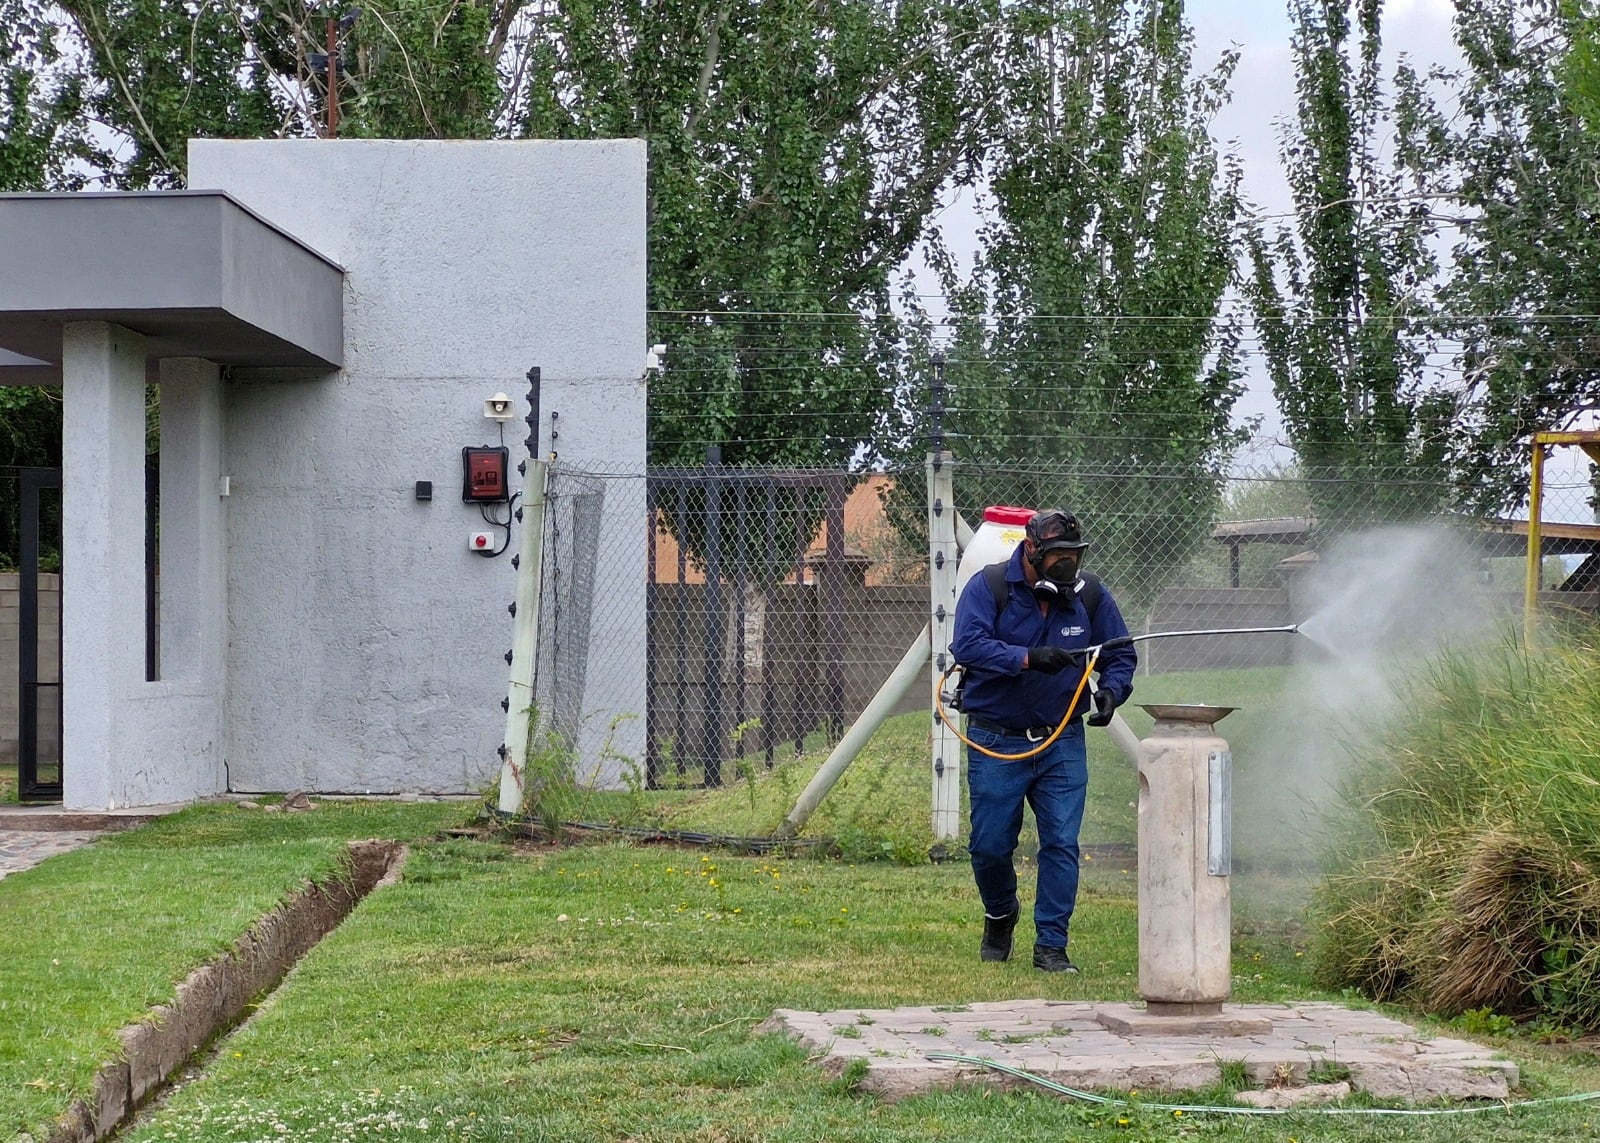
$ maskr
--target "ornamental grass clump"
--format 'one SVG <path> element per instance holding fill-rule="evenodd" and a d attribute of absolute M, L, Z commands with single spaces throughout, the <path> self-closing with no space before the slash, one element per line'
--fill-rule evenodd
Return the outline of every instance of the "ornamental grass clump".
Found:
<path fill-rule="evenodd" d="M 1587 633 L 1530 652 L 1508 645 L 1470 654 L 1446 653 L 1411 687 L 1409 712 L 1388 731 L 1342 788 L 1343 812 L 1313 907 L 1316 967 L 1322 982 L 1449 1017 L 1481 1009 L 1521 1017 L 1538 1015 L 1563 1024 L 1600 1030 L 1600 642 Z"/>

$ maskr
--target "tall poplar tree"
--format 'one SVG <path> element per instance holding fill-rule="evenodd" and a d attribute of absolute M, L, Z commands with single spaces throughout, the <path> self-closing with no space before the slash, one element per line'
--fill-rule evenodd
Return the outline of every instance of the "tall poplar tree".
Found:
<path fill-rule="evenodd" d="M 1296 209 L 1292 227 L 1248 227 L 1252 273 L 1246 287 L 1282 418 L 1323 525 L 1337 528 L 1434 510 L 1440 502 L 1449 427 L 1458 405 L 1450 387 L 1426 369 L 1433 337 L 1435 273 L 1432 201 L 1384 164 L 1378 153 L 1390 115 L 1380 70 L 1382 0 L 1293 0 L 1290 7 L 1298 98 L 1294 121 L 1286 125 L 1281 155 Z"/>
<path fill-rule="evenodd" d="M 1219 314 L 1236 259 L 1237 167 L 1221 158 L 1209 134 L 1210 120 L 1225 95 L 1233 57 L 1199 76 L 1191 70 L 1191 34 L 1177 0 L 1025 0 L 1005 7 L 996 59 L 996 124 L 986 152 L 987 220 L 980 232 L 976 271 L 964 282 L 945 264 L 946 290 L 957 303 L 946 349 L 960 503 L 1058 504 L 1080 514 L 1094 537 L 1091 561 L 1129 601 L 1147 600 L 1206 538 L 1232 443 L 1231 412 L 1241 390 L 1236 328 Z"/>
<path fill-rule="evenodd" d="M 1465 408 L 1451 449 L 1464 498 L 1486 511 L 1509 511 L 1527 502 L 1529 439 L 1535 431 L 1566 427 L 1580 412 L 1600 405 L 1600 252 L 1600 136 L 1596 135 L 1595 14 L 1592 3 L 1517 3 L 1512 0 L 1459 0 L 1454 29 L 1464 66 L 1414 86 L 1401 117 L 1403 155 L 1427 186 L 1453 202 L 1459 221 L 1450 281 L 1440 293 L 1449 335 L 1457 345 Z M 1448 116 L 1439 110 L 1440 101 L 1454 106 Z"/>

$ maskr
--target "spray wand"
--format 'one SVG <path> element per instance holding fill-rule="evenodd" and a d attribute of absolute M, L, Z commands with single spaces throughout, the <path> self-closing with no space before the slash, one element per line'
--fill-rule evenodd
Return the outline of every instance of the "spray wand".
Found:
<path fill-rule="evenodd" d="M 1097 655 L 1103 651 L 1131 645 L 1138 642 L 1161 638 L 1247 634 L 1286 633 L 1299 633 L 1299 624 L 1279 626 L 1223 629 L 1208 629 L 1152 632 L 1136 635 L 1121 636 L 1083 649 L 1075 654 L 1092 652 Z"/>
<path fill-rule="evenodd" d="M 971 742 L 946 712 L 944 685 L 952 673 L 962 668 L 960 664 L 954 664 L 944 672 L 935 691 L 936 711 L 941 721 L 966 745 L 1001 760 L 1021 760 L 1033 757 L 1049 748 L 1065 729 L 1086 687 L 1091 695 L 1096 691 L 1091 675 L 1102 652 L 1127 646 L 1143 641 L 1161 638 L 1246 634 L 1299 633 L 1298 623 L 1283 626 L 1150 632 L 1138 635 L 1121 636 L 1076 650 L 1072 654 L 1084 656 L 1084 670 L 1061 722 L 1053 733 L 1031 750 L 1015 754 L 999 753 Z"/>

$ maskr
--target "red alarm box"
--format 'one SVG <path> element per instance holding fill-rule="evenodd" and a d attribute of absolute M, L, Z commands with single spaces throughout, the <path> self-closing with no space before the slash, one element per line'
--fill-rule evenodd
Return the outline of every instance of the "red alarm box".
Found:
<path fill-rule="evenodd" d="M 507 447 L 469 447 L 462 448 L 464 478 L 463 489 L 463 501 L 470 503 L 486 503 L 505 502 L 509 499 L 508 482 L 509 451 Z"/>

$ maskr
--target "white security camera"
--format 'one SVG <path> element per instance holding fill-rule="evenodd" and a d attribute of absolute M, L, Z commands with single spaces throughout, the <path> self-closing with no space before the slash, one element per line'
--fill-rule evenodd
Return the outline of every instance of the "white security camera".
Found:
<path fill-rule="evenodd" d="M 503 422 L 512 418 L 512 399 L 503 392 L 498 392 L 484 402 L 484 417 Z"/>

